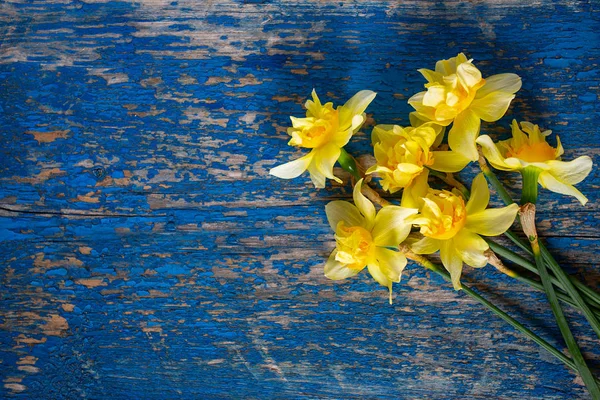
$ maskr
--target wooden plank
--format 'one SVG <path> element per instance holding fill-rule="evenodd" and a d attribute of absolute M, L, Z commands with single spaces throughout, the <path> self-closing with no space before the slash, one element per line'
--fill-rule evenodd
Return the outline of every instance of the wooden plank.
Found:
<path fill-rule="evenodd" d="M 316 191 L 305 176 L 288 182 L 268 176 L 268 169 L 302 154 L 286 146 L 289 115 L 303 115 L 302 104 L 314 86 L 324 98 L 340 103 L 362 88 L 378 91 L 366 128 L 348 146 L 365 166 L 372 162 L 369 133 L 375 122 L 407 124 L 408 98 L 423 87 L 418 70 L 464 50 L 486 75 L 513 71 L 523 77 L 523 87 L 508 114 L 499 124 L 484 124 L 485 131 L 496 137 L 506 137 L 511 118 L 528 119 L 558 133 L 566 149 L 565 159 L 588 153 L 596 161 L 600 152 L 599 113 L 600 11 L 594 1 L 407 1 L 403 2 L 207 1 L 69 1 L 7 2 L 0 4 L 0 140 L 0 276 L 2 299 L 0 310 L 0 396 L 22 398 L 547 398 L 587 398 L 583 385 L 574 374 L 468 298 L 412 264 L 401 284 L 394 286 L 395 304 L 389 307 L 385 291 L 364 274 L 343 282 L 331 282 L 322 275 L 322 264 L 334 245 L 323 210 L 329 200 L 351 198 L 347 175 L 337 170 L 345 183 Z M 569 269 L 592 286 L 600 287 L 597 265 L 600 178 L 595 170 L 579 187 L 591 200 L 585 208 L 572 199 L 542 191 L 540 230 Z M 543 296 L 487 268 L 467 271 L 465 279 L 561 349 L 561 340 Z M 600 349 L 584 319 L 570 311 L 576 333 L 594 366 L 600 366 Z M 518 176 L 502 175 L 515 195 L 520 190 Z M 475 166 L 461 175 L 468 181 L 476 171 Z"/>

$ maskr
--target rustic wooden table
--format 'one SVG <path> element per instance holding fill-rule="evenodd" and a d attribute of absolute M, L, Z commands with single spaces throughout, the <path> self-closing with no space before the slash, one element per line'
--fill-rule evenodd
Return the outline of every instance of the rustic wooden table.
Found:
<path fill-rule="evenodd" d="M 0 2 L 0 293 L 0 397 L 61 399 L 290 398 L 587 398 L 580 380 L 547 353 L 444 281 L 410 265 L 390 307 L 386 291 L 365 274 L 343 282 L 331 282 L 322 275 L 322 264 L 334 245 L 323 208 L 330 199 L 351 198 L 347 174 L 345 183 L 316 191 L 306 176 L 287 182 L 268 175 L 268 169 L 299 154 L 286 145 L 289 115 L 302 116 L 302 104 L 314 86 L 325 98 L 340 102 L 362 88 L 379 92 L 369 111 L 381 122 L 407 124 L 408 97 L 423 88 L 418 69 L 465 51 L 485 74 L 517 72 L 524 84 L 505 119 L 482 127 L 491 135 L 506 137 L 511 118 L 528 119 L 560 134 L 569 159 L 586 153 L 599 159 L 600 6 L 595 1 L 459 1 L 349 2 L 148 0 L 111 2 L 102 0 L 10 1 Z M 542 191 L 542 234 L 570 270 L 591 285 L 598 287 L 599 181 L 597 169 L 579 187 L 591 201 L 584 209 L 573 199 Z M 561 349 L 565 349 L 544 296 L 489 269 L 467 270 L 464 279 Z M 578 338 L 595 368 L 600 366 L 600 348 L 585 320 L 569 309 Z M 369 127 L 351 141 L 350 148 L 356 154 L 370 153 Z M 519 180 L 509 180 L 512 189 L 519 189 Z"/>

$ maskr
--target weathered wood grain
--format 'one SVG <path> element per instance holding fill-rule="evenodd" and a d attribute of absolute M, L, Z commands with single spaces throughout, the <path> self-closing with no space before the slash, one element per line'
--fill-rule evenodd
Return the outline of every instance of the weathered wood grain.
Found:
<path fill-rule="evenodd" d="M 342 283 L 324 279 L 321 264 L 334 245 L 322 208 L 330 200 L 351 197 L 348 182 L 316 191 L 305 176 L 288 182 L 268 176 L 268 169 L 300 154 L 285 144 L 289 115 L 302 115 L 302 103 L 315 86 L 323 98 L 341 102 L 362 88 L 378 92 L 367 128 L 348 146 L 354 154 L 369 154 L 369 127 L 378 122 L 407 123 L 408 98 L 423 87 L 417 70 L 464 50 L 486 75 L 514 71 L 523 77 L 523 86 L 507 117 L 483 128 L 496 137 L 506 137 L 511 118 L 532 120 L 560 135 L 569 158 L 588 153 L 597 163 L 600 152 L 600 10 L 594 1 L 406 1 L 402 2 L 196 1 L 15 1 L 0 2 L 0 276 L 2 299 L 0 314 L 0 396 L 12 398 L 507 398 L 586 398 L 584 387 L 574 374 L 481 307 L 434 276 L 409 265 L 402 283 L 395 286 L 395 304 L 389 307 L 385 291 L 364 274 Z M 541 231 L 572 272 L 593 286 L 600 287 L 598 231 L 600 178 L 596 169 L 579 187 L 591 200 L 585 209 L 571 199 L 542 191 Z M 544 296 L 487 269 L 466 271 L 467 280 L 557 346 L 563 347 Z M 570 311 L 577 336 L 596 369 L 600 366 L 600 348 L 585 320 Z M 520 182 L 513 176 L 502 176 L 517 194 Z M 468 181 L 476 168 L 462 174 Z"/>

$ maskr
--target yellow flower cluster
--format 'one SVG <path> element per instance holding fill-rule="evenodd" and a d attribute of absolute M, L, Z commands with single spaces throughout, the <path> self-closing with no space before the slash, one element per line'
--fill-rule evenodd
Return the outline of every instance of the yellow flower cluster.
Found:
<path fill-rule="evenodd" d="M 336 246 L 325 265 L 325 276 L 337 280 L 353 276 L 365 268 L 377 282 L 389 289 L 391 302 L 392 282 L 398 282 L 408 260 L 398 247 L 407 238 L 412 227 L 417 228 L 419 237 L 411 236 L 411 251 L 416 254 L 431 254 L 439 251 L 442 263 L 450 274 L 455 289 L 461 289 L 460 278 L 464 263 L 478 269 L 488 264 L 489 245 L 481 236 L 495 236 L 507 231 L 514 221 L 519 208 L 515 203 L 503 208 L 488 209 L 490 194 L 484 175 L 478 174 L 473 181 L 469 198 L 457 190 L 440 190 L 429 187 L 428 180 L 431 171 L 450 173 L 461 171 L 470 162 L 479 159 L 478 143 L 483 154 L 494 168 L 510 171 L 520 171 L 536 168 L 539 184 L 552 191 L 575 196 L 583 205 L 588 200 L 573 185 L 583 180 L 591 172 L 592 162 L 586 155 L 568 163 L 560 160 L 563 150 L 559 138 L 555 149 L 545 141 L 550 131 L 542 132 L 536 124 L 512 121 L 512 139 L 494 143 L 488 135 L 479 136 L 481 121 L 494 122 L 504 116 L 521 85 L 521 79 L 517 74 L 505 73 L 484 78 L 471 59 L 460 53 L 456 57 L 436 62 L 435 70 L 423 69 L 419 70 L 426 80 L 425 90 L 412 96 L 407 102 L 416 110 L 409 115 L 411 126 L 376 125 L 372 132 L 375 163 L 364 173 L 378 178 L 383 190 L 393 193 L 403 190 L 401 206 L 385 205 L 377 212 L 374 205 L 362 194 L 363 180 L 359 180 L 353 191 L 354 205 L 344 201 L 333 201 L 326 206 L 327 217 L 335 235 Z M 375 93 L 367 90 L 360 91 L 341 107 L 334 108 L 332 103 L 322 104 L 313 89 L 312 100 L 306 101 L 306 118 L 291 117 L 292 127 L 288 129 L 289 145 L 311 149 L 307 155 L 271 170 L 272 175 L 287 179 L 296 177 L 308 170 L 315 187 L 324 188 L 326 178 L 342 182 L 332 171 L 337 160 L 342 164 L 341 150 L 361 127 L 366 119 L 365 110 L 375 97 Z M 441 145 L 448 126 L 448 148 Z M 356 174 L 351 168 L 344 168 Z"/>
<path fill-rule="evenodd" d="M 443 126 L 453 125 L 448 134 L 448 141 L 450 148 L 460 153 L 471 161 L 477 160 L 478 156 L 475 142 L 479 133 L 481 121 L 492 122 L 499 120 L 506 112 L 517 91 L 521 88 L 521 78 L 515 74 L 509 73 L 494 75 L 484 80 L 481 73 L 464 54 L 461 53 L 456 57 L 436 62 L 435 71 L 427 69 L 418 70 L 428 82 L 424 87 L 428 90 L 418 93 L 410 98 L 408 102 L 413 107 L 418 118 L 427 121 L 432 121 Z"/>
<path fill-rule="evenodd" d="M 467 203 L 460 193 L 455 188 L 452 192 L 445 190 L 437 190 L 429 188 L 423 198 L 419 214 L 412 218 L 411 222 L 419 227 L 423 238 L 412 244 L 411 249 L 418 254 L 429 254 L 439 251 L 442 263 L 451 275 L 455 289 L 460 289 L 460 276 L 462 271 L 463 263 L 475 268 L 481 268 L 488 263 L 485 253 L 490 247 L 480 236 L 496 236 L 505 232 L 512 224 L 520 207 L 515 204 L 502 208 L 488 209 L 490 194 L 484 175 L 479 173 L 473 181 L 471 189 L 471 195 Z"/>
<path fill-rule="evenodd" d="M 325 275 L 329 278 L 335 280 L 343 279 L 357 274 L 366 267 L 373 278 L 379 283 L 390 290 L 390 304 L 392 300 L 392 282 L 399 282 L 402 271 L 407 264 L 407 260 L 403 253 L 398 251 L 398 245 L 404 241 L 410 232 L 411 225 L 406 219 L 417 212 L 417 210 L 392 205 L 383 207 L 377 213 L 374 206 L 361 192 L 363 180 L 361 178 L 355 186 L 353 193 L 354 205 L 345 201 L 332 201 L 326 207 L 326 213 L 329 223 L 335 234 L 336 247 L 331 254 L 325 266 Z"/>
<path fill-rule="evenodd" d="M 587 177 L 591 171 L 593 164 L 590 156 L 582 156 L 570 162 L 561 161 L 560 157 L 565 152 L 557 135 L 557 148 L 551 147 L 547 142 L 545 138 L 551 134 L 550 130 L 542 132 L 539 127 L 528 122 L 521 122 L 521 129 L 515 119 L 512 124 L 512 138 L 494 144 L 490 136 L 482 135 L 477 139 L 477 143 L 481 145 L 482 151 L 487 160 L 497 169 L 508 171 L 519 171 L 528 168 L 536 168 L 541 170 L 538 180 L 539 184 L 543 187 L 557 193 L 574 196 L 584 206 L 587 202 L 587 198 L 573 186 Z"/>
<path fill-rule="evenodd" d="M 307 170 L 316 188 L 325 188 L 325 178 L 332 179 L 341 183 L 340 179 L 334 176 L 333 167 L 340 155 L 342 149 L 349 141 L 353 134 L 359 130 L 366 118 L 364 111 L 377 95 L 373 92 L 366 90 L 360 91 L 342 106 L 335 108 L 331 102 L 323 105 L 313 88 L 312 99 L 306 102 L 306 118 L 299 118 L 291 117 L 292 127 L 287 130 L 291 138 L 288 145 L 312 149 L 308 154 L 294 161 L 279 166 L 270 170 L 270 174 L 285 179 L 295 178 Z"/>
<path fill-rule="evenodd" d="M 436 151 L 431 149 L 435 142 L 439 131 L 439 126 L 427 123 L 417 127 L 409 127 L 403 128 L 399 126 L 380 125 L 373 127 L 372 140 L 374 148 L 374 153 L 377 163 L 366 171 L 367 174 L 376 173 L 382 178 L 381 182 L 383 189 L 392 193 L 412 185 L 415 179 L 428 167 L 434 170 L 446 172 L 456 172 L 462 170 L 469 161 L 460 154 L 450 151 Z"/>

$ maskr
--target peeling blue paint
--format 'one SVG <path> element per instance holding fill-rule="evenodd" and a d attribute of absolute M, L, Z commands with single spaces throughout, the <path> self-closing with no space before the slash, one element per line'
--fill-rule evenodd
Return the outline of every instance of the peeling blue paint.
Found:
<path fill-rule="evenodd" d="M 302 104 L 315 87 L 324 99 L 340 104 L 361 88 L 379 92 L 368 113 L 377 122 L 408 123 L 408 98 L 424 87 L 418 68 L 433 68 L 436 60 L 465 51 L 486 75 L 514 71 L 523 77 L 523 87 L 505 119 L 482 127 L 494 137 L 506 138 L 511 118 L 529 119 L 561 136 L 568 159 L 588 152 L 597 163 L 600 142 L 598 105 L 600 60 L 598 11 L 593 2 L 553 1 L 540 6 L 505 2 L 483 3 L 439 1 L 400 4 L 384 2 L 335 2 L 315 3 L 268 1 L 172 3 L 110 1 L 82 3 L 6 4 L 0 60 L 0 278 L 2 293 L 0 344 L 0 397 L 17 398 L 381 398 L 586 398 L 571 372 L 461 294 L 452 292 L 440 279 L 409 265 L 401 283 L 394 286 L 394 306 L 387 305 L 387 293 L 364 274 L 341 283 L 323 278 L 321 266 L 334 245 L 323 209 L 328 200 L 351 198 L 349 184 L 314 191 L 305 175 L 289 182 L 267 176 L 268 169 L 303 153 L 286 146 L 289 115 L 303 116 Z M 585 209 L 568 198 L 541 191 L 542 234 L 575 274 L 598 287 L 598 175 L 596 171 L 578 186 L 591 200 Z M 466 271 L 475 286 L 560 348 L 560 336 L 542 295 L 486 269 Z M 600 353 L 583 318 L 568 310 L 587 354 L 598 367 Z M 371 153 L 369 126 L 348 145 L 353 154 Z M 502 175 L 515 194 L 520 186 L 516 176 Z M 473 166 L 462 175 L 468 179 L 477 171 Z"/>

